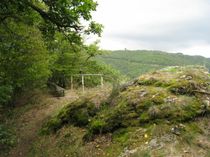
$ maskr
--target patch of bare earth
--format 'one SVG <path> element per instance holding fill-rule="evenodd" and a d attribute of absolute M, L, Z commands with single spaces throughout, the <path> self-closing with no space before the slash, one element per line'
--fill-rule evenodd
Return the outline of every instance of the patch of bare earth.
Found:
<path fill-rule="evenodd" d="M 44 121 L 54 113 L 70 102 L 74 101 L 78 98 L 78 94 L 74 92 L 70 91 L 66 91 L 66 93 L 65 97 L 55 98 L 57 97 L 47 96 L 44 101 L 43 99 L 41 102 L 38 102 L 42 104 L 36 105 L 36 107 L 33 107 L 15 119 L 14 122 L 16 129 L 17 141 L 17 145 L 14 149 L 13 148 L 9 154 L 9 157 L 26 157 L 29 151 L 32 144 L 38 136 L 38 132 Z"/>

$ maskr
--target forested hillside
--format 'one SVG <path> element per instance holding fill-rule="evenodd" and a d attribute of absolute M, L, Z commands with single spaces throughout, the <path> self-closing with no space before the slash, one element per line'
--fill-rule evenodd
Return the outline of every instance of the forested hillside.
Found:
<path fill-rule="evenodd" d="M 98 59 L 112 66 L 117 69 L 123 74 L 128 76 L 132 78 L 135 77 L 139 76 L 141 74 L 163 68 L 169 66 L 173 66 L 194 65 L 205 65 L 209 70 L 210 68 L 210 59 L 199 56 L 192 56 L 184 55 L 181 53 L 169 53 L 158 51 L 138 50 L 133 51 L 129 50 L 120 50 L 116 51 L 111 51 L 105 55 L 98 57 Z"/>

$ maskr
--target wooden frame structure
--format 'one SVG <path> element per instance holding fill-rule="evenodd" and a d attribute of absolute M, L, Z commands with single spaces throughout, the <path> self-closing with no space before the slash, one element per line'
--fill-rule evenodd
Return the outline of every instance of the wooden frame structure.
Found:
<path fill-rule="evenodd" d="M 84 93 L 85 89 L 85 78 L 84 80 L 85 76 L 99 76 L 101 79 L 101 87 L 102 89 L 104 85 L 104 81 L 103 76 L 105 75 L 101 74 L 74 74 L 76 75 L 71 75 L 71 89 L 72 91 L 74 87 L 73 82 L 73 77 L 76 76 L 81 76 L 82 84 L 82 90 Z"/>

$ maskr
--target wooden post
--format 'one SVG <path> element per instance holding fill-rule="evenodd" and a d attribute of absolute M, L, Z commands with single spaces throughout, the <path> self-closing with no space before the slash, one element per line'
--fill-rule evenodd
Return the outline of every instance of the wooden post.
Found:
<path fill-rule="evenodd" d="M 71 76 L 71 90 L 73 90 L 73 76 Z"/>
<path fill-rule="evenodd" d="M 101 74 L 101 85 L 102 89 L 104 85 L 103 82 L 103 76 Z"/>
<path fill-rule="evenodd" d="M 84 93 L 84 75 L 82 75 L 82 90 Z"/>

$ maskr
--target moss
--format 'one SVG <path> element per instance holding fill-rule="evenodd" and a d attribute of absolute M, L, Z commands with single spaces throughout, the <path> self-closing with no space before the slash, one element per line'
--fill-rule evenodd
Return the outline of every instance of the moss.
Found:
<path fill-rule="evenodd" d="M 148 85 L 153 85 L 158 82 L 158 80 L 152 77 L 151 77 L 147 79 L 141 79 L 136 82 L 140 85 L 150 86 Z"/>
<path fill-rule="evenodd" d="M 195 123 L 194 122 L 190 123 L 187 125 L 185 130 L 190 131 L 192 133 L 196 133 L 203 134 L 203 130 Z"/>
<path fill-rule="evenodd" d="M 200 115 L 202 113 L 201 108 L 201 103 L 195 98 L 187 100 L 186 99 L 188 98 L 186 98 L 182 100 L 180 99 L 177 101 L 180 103 L 168 104 L 164 104 L 157 106 L 153 106 L 148 110 L 149 120 L 158 119 L 167 119 L 174 122 L 182 122 L 191 120 L 196 117 Z M 184 102 L 184 100 L 186 101 L 188 102 Z M 182 104 L 183 103 L 185 104 Z"/>
<path fill-rule="evenodd" d="M 144 123 L 149 121 L 150 119 L 150 117 L 148 113 L 146 112 L 142 113 L 140 116 L 140 120 L 139 118 L 140 122 L 143 122 Z"/>
<path fill-rule="evenodd" d="M 142 150 L 140 151 L 139 151 L 131 155 L 131 157 L 151 157 L 150 152 L 149 150 Z"/>
<path fill-rule="evenodd" d="M 177 72 L 178 72 L 179 68 L 180 67 L 172 66 L 170 67 L 169 67 L 166 69 L 164 69 L 165 71 L 174 73 Z"/>
<path fill-rule="evenodd" d="M 44 125 L 41 130 L 41 133 L 46 133 L 55 132 L 59 129 L 64 125 L 67 124 L 71 124 L 76 126 L 85 127 L 89 124 L 90 119 L 94 116 L 95 116 L 98 110 L 93 103 L 86 99 L 82 99 L 74 102 L 73 103 L 68 105 L 61 110 L 57 115 L 52 118 L 45 124 Z"/>
<path fill-rule="evenodd" d="M 114 112 L 109 115 L 107 115 L 102 118 L 96 117 L 93 119 L 92 120 L 89 125 L 88 128 L 89 133 L 93 134 L 97 134 L 111 132 L 114 130 L 115 130 L 121 127 L 122 118 L 121 118 L 120 114 Z"/>
<path fill-rule="evenodd" d="M 72 117 L 72 120 L 71 121 L 77 126 L 84 126 L 88 124 L 89 120 L 89 118 L 90 118 L 87 110 L 85 109 L 81 109 L 76 112 L 75 113 Z"/>
<path fill-rule="evenodd" d="M 160 117 L 161 112 L 159 108 L 155 106 L 151 106 L 153 107 L 150 107 L 148 111 L 148 116 L 149 114 L 150 119 L 155 119 Z"/>
<path fill-rule="evenodd" d="M 205 82 L 205 81 L 200 80 L 194 81 L 196 80 L 176 80 L 178 81 L 174 83 L 170 86 L 168 88 L 169 91 L 177 95 L 195 95 L 196 91 L 204 90 L 204 89 L 208 88 L 208 86 Z"/>
<path fill-rule="evenodd" d="M 144 101 L 140 103 L 135 106 L 136 107 L 136 111 L 139 113 L 141 113 L 145 110 L 149 108 L 151 106 L 155 104 L 150 100 L 145 100 L 147 101 Z"/>
<path fill-rule="evenodd" d="M 56 117 L 53 118 L 44 125 L 40 131 L 41 134 L 48 134 L 52 132 L 55 132 L 62 127 L 62 120 Z"/>
<path fill-rule="evenodd" d="M 149 109 L 143 111 L 140 115 L 140 123 L 150 122 L 159 120 L 164 119 L 169 120 L 175 122 L 182 122 L 192 120 L 196 117 L 200 116 L 203 113 L 201 105 L 201 102 L 195 98 L 183 97 L 182 99 L 180 98 L 177 103 L 170 104 L 152 105 L 149 108 Z"/>
<path fill-rule="evenodd" d="M 122 144 L 125 144 L 128 140 L 130 135 L 129 134 L 129 129 L 127 128 L 124 128 L 120 129 L 114 132 L 113 135 L 113 140 Z"/>
<path fill-rule="evenodd" d="M 104 127 L 103 132 L 111 132 L 122 127 L 123 116 L 123 112 L 121 111 L 119 111 L 119 112 L 115 110 L 112 114 L 108 115 L 109 116 L 105 118 L 106 124 Z"/>
<path fill-rule="evenodd" d="M 168 119 L 174 115 L 178 109 L 178 106 L 176 106 L 173 104 L 162 104 L 164 105 L 160 105 L 159 108 L 161 112 L 159 115 L 161 116 L 158 118 L 167 119 Z"/>
<path fill-rule="evenodd" d="M 116 130 L 120 128 L 132 126 L 140 126 L 141 124 L 157 122 L 158 123 L 162 120 L 168 120 L 174 122 L 174 123 L 179 122 L 183 122 L 191 120 L 201 114 L 201 105 L 200 101 L 196 98 L 186 97 L 177 97 L 177 102 L 174 102 L 170 104 L 161 102 L 159 102 L 164 104 L 154 103 L 152 99 L 151 100 L 145 99 L 145 102 L 143 102 L 138 106 L 130 107 L 133 105 L 127 104 L 117 106 L 110 112 L 104 115 L 103 116 L 102 118 L 105 122 L 101 131 L 98 130 L 97 132 L 111 132 Z M 138 109 L 141 108 L 141 110 Z M 97 116 L 96 119 L 97 121 Z"/>
<path fill-rule="evenodd" d="M 164 102 L 164 100 L 166 96 L 165 95 L 161 95 L 159 94 L 157 95 L 153 97 L 152 97 L 151 101 L 155 104 L 158 105 L 159 104 L 163 104 Z"/>
<path fill-rule="evenodd" d="M 185 124 L 185 127 L 183 131 L 182 129 L 181 136 L 182 136 L 182 140 L 189 144 L 190 145 L 191 145 L 196 141 L 194 141 L 198 134 L 203 134 L 203 132 L 196 123 L 190 122 L 192 123 L 189 123 Z"/>
<path fill-rule="evenodd" d="M 192 121 L 197 117 L 202 116 L 204 112 L 207 113 L 202 100 L 202 93 L 198 94 L 195 94 L 195 90 L 207 90 L 207 83 L 205 83 L 208 79 L 207 74 L 191 69 L 188 71 L 184 68 L 187 73 L 185 77 L 183 68 L 176 67 L 176 73 L 167 70 L 143 76 L 134 82 L 127 85 L 124 90 L 120 90 L 112 97 L 110 97 L 98 110 L 94 105 L 94 104 L 87 100 L 81 100 L 69 105 L 63 109 L 47 127 L 50 130 L 56 130 L 66 124 L 71 124 L 82 127 L 87 127 L 88 132 L 84 137 L 84 139 L 91 139 L 97 134 L 113 132 L 122 128 L 137 127 L 149 124 L 150 125 L 154 123 L 164 123 L 167 121 L 174 123 Z M 195 74 L 191 73 L 195 71 Z M 187 77 L 188 74 L 191 77 Z"/>
<path fill-rule="evenodd" d="M 169 124 L 168 124 L 161 122 L 163 123 L 158 123 L 158 125 L 154 124 L 152 125 L 151 130 L 152 131 L 150 131 L 152 136 L 156 138 L 159 137 L 160 137 L 170 132 L 171 131 L 171 127 L 173 127 Z"/>
<path fill-rule="evenodd" d="M 93 133 L 102 133 L 104 128 L 105 128 L 106 124 L 106 122 L 102 120 L 98 119 L 96 119 L 92 121 L 90 125 L 90 129 L 89 130 Z"/>
<path fill-rule="evenodd" d="M 122 120 L 121 125 L 125 127 L 132 126 L 138 126 L 139 124 L 139 118 L 138 120 L 139 114 L 135 113 L 137 112 L 132 111 L 127 114 L 123 115 L 123 122 Z"/>
<path fill-rule="evenodd" d="M 182 110 L 179 112 L 183 112 L 182 113 L 178 119 L 180 119 L 180 121 L 184 121 L 189 120 L 195 118 L 201 114 L 202 113 L 201 108 L 201 102 L 200 104 L 197 100 L 193 100 L 191 103 L 186 105 L 182 106 Z"/>
<path fill-rule="evenodd" d="M 166 79 L 165 81 L 163 77 L 161 80 L 157 81 L 154 85 L 154 86 L 159 87 L 167 88 L 167 87 L 171 86 L 177 82 L 177 80 L 176 79 L 172 79 L 172 77 L 170 80 Z"/>
<path fill-rule="evenodd" d="M 102 131 L 98 131 L 94 133 L 104 132 L 102 133 L 111 132 L 121 128 L 126 128 L 130 126 L 138 126 L 143 125 L 147 123 L 151 123 L 156 122 L 156 123 L 163 122 L 163 120 L 167 120 L 174 123 L 179 122 L 183 122 L 187 121 L 192 120 L 196 117 L 201 115 L 202 111 L 201 103 L 199 99 L 194 96 L 190 95 L 186 96 L 180 96 L 182 95 L 175 96 L 163 88 L 149 86 L 146 91 L 144 87 L 136 87 L 128 88 L 127 91 L 122 92 L 118 97 L 115 102 L 115 106 L 113 106 L 111 110 L 107 107 L 106 112 L 102 111 L 99 112 L 99 115 L 102 114 L 103 116 L 95 116 L 95 120 L 99 119 L 105 121 Z M 142 95 L 142 91 L 146 93 L 146 95 L 140 97 L 138 101 L 135 99 L 138 99 L 139 95 Z M 118 99 L 122 97 L 122 100 Z M 88 129 L 91 130 L 91 128 Z"/>
<path fill-rule="evenodd" d="M 146 97 L 140 100 L 141 101 L 137 103 L 136 106 L 136 111 L 139 113 L 144 112 L 142 111 L 148 110 L 151 106 L 160 105 L 164 103 L 165 101 L 165 97 L 166 99 L 167 94 L 162 91 L 156 90 L 152 91 L 150 91 Z"/>

